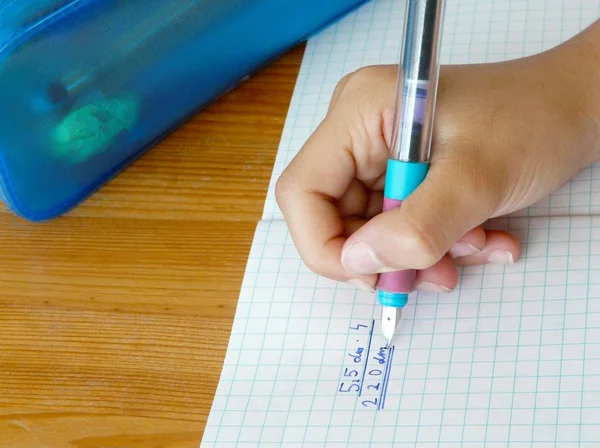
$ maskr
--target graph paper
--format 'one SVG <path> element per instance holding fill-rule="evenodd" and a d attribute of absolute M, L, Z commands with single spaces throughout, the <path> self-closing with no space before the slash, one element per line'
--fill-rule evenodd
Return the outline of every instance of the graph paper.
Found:
<path fill-rule="evenodd" d="M 314 275 L 302 264 L 283 221 L 260 222 L 252 248 L 222 374 L 205 433 L 203 447 L 391 447 L 413 447 L 508 446 L 600 446 L 600 216 L 499 219 L 493 227 L 510 229 L 522 241 L 524 256 L 520 262 L 507 268 L 489 265 L 464 269 L 457 291 L 443 295 L 419 293 L 407 305 L 393 350 L 385 350 L 373 296 Z"/>
<path fill-rule="evenodd" d="M 274 181 L 323 118 L 334 86 L 343 75 L 364 65 L 397 62 L 402 30 L 405 0 L 375 0 L 309 41 L 288 116 L 262 221 L 258 225 L 248 262 L 225 362 L 201 447 L 257 447 L 547 447 L 600 446 L 600 186 L 599 167 L 590 167 L 546 200 L 509 217 L 492 221 L 489 227 L 510 230 L 522 243 L 522 259 L 508 267 L 489 265 L 461 269 L 457 290 L 448 294 L 414 293 L 409 300 L 393 347 L 387 349 L 379 329 L 379 308 L 373 295 L 315 275 L 301 261 L 273 198 Z M 600 16 L 600 1 L 592 0 L 447 0 L 442 54 L 444 63 L 492 62 L 538 52 L 564 41 Z"/>

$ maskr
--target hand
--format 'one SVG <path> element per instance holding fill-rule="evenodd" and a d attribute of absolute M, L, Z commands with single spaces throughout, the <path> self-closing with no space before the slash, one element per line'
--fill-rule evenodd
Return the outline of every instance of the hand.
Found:
<path fill-rule="evenodd" d="M 593 117 L 597 103 L 588 99 L 591 95 L 582 79 L 598 72 L 579 50 L 584 45 L 581 36 L 550 51 L 524 59 L 494 64 L 462 66 L 446 66 L 441 68 L 434 128 L 431 165 L 426 181 L 398 208 L 381 214 L 382 194 L 392 123 L 397 71 L 396 66 L 380 66 L 364 68 L 344 78 L 335 89 L 327 116 L 277 182 L 276 196 L 300 255 L 312 271 L 335 280 L 349 282 L 372 291 L 380 272 L 417 268 L 416 288 L 440 292 L 452 290 L 458 281 L 455 265 L 492 263 L 511 264 L 520 256 L 519 243 L 507 232 L 484 230 L 482 224 L 490 218 L 508 214 L 541 200 L 576 175 L 581 169 L 596 160 L 598 123 Z"/>

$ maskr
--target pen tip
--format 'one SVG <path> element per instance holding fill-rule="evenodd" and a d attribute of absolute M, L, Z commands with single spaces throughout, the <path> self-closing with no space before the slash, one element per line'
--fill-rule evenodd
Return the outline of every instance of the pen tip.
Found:
<path fill-rule="evenodd" d="M 394 335 L 400 319 L 402 315 L 402 309 L 388 306 L 383 306 L 382 311 L 382 331 L 386 341 L 386 348 L 390 348 L 392 341 Z"/>

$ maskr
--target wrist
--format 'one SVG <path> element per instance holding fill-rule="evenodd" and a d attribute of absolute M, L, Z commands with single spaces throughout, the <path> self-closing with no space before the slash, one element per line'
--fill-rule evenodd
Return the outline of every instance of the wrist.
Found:
<path fill-rule="evenodd" d="M 563 106 L 567 115 L 565 119 L 574 125 L 579 147 L 584 153 L 582 159 L 583 164 L 582 168 L 600 160 L 600 19 L 589 27 L 557 48 L 555 55 L 561 76 L 559 106 Z"/>

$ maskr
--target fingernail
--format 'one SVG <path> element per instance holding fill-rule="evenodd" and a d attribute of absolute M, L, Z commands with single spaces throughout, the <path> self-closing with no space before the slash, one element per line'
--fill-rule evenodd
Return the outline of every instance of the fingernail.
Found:
<path fill-rule="evenodd" d="M 491 252 L 488 258 L 488 262 L 494 264 L 506 265 L 510 265 L 514 264 L 514 259 L 512 253 L 505 251 L 500 250 L 496 250 Z"/>
<path fill-rule="evenodd" d="M 438 293 L 448 293 L 452 291 L 448 288 L 440 284 L 436 284 L 431 282 L 424 282 L 417 285 L 416 289 L 423 292 Z"/>
<path fill-rule="evenodd" d="M 449 253 L 452 258 L 458 258 L 467 256 L 472 255 L 480 251 L 478 248 L 471 244 L 464 242 L 458 242 L 450 249 Z"/>
<path fill-rule="evenodd" d="M 351 279 L 347 281 L 349 282 L 347 283 L 351 284 L 361 290 L 367 292 L 371 293 L 375 292 L 375 288 L 366 282 L 360 279 Z"/>
<path fill-rule="evenodd" d="M 350 246 L 343 251 L 341 259 L 343 267 L 347 270 L 359 274 L 368 274 L 377 273 L 383 270 L 384 266 L 369 246 L 362 242 L 358 242 Z"/>

